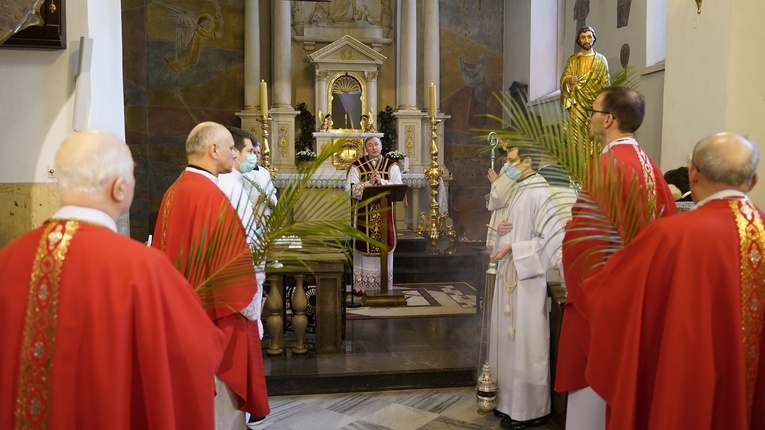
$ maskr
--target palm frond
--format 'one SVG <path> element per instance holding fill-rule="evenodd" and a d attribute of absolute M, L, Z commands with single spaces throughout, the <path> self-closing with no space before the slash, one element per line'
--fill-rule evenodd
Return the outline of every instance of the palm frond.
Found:
<path fill-rule="evenodd" d="M 577 259 L 586 267 L 597 268 L 612 254 L 631 242 L 639 230 L 653 218 L 655 207 L 636 176 L 623 174 L 622 167 L 607 157 L 602 159 L 597 148 L 597 144 L 585 139 L 581 133 L 572 141 L 573 134 L 568 132 L 572 126 L 570 118 L 556 102 L 543 106 L 531 106 L 525 96 L 518 100 L 506 92 L 495 95 L 502 107 L 508 120 L 492 115 L 486 115 L 502 124 L 503 130 L 475 130 L 483 136 L 490 131 L 495 131 L 500 139 L 506 139 L 536 160 L 543 159 L 558 165 L 560 170 L 552 176 L 562 183 L 569 181 L 574 189 L 578 191 L 578 200 L 573 209 L 578 219 L 573 231 L 573 243 L 586 242 L 586 249 L 581 249 Z M 637 79 L 634 69 L 628 67 L 615 74 L 614 81 L 623 84 L 634 85 Z M 560 208 L 555 216 L 559 216 L 568 209 Z M 487 146 L 481 150 L 490 151 L 492 146 Z"/>
<path fill-rule="evenodd" d="M 313 162 L 304 167 L 299 168 L 299 173 L 291 178 L 282 190 L 277 204 L 272 210 L 269 216 L 261 218 L 262 238 L 253 248 L 254 261 L 277 260 L 287 268 L 303 269 L 308 262 L 323 261 L 336 261 L 340 258 L 349 258 L 347 253 L 348 245 L 352 240 L 366 241 L 382 247 L 386 246 L 364 234 L 352 224 L 350 206 L 350 198 L 344 190 L 312 188 L 315 183 L 314 177 L 319 167 L 330 157 L 342 147 L 343 142 L 337 142 L 324 148 Z M 301 245 L 299 249 L 285 244 L 284 238 L 299 238 Z M 310 216 L 295 217 L 296 212 L 310 212 Z M 378 197 L 362 203 L 369 203 L 380 199 Z"/>
<path fill-rule="evenodd" d="M 235 311 L 240 310 L 235 308 L 246 299 L 242 299 L 251 291 L 252 267 L 252 258 L 247 248 L 241 246 L 241 241 L 237 240 L 242 231 L 242 226 L 237 224 L 238 216 L 230 212 L 234 209 L 226 200 L 219 208 L 212 208 L 209 215 L 215 218 L 215 222 L 206 225 L 191 238 L 191 249 L 181 250 L 177 263 L 178 269 L 195 289 L 205 308 L 225 308 Z"/>
<path fill-rule="evenodd" d="M 252 276 L 254 266 L 266 261 L 278 261 L 284 265 L 284 269 L 304 270 L 310 262 L 330 261 L 335 262 L 348 260 L 347 248 L 351 240 L 367 241 L 381 247 L 385 246 L 361 232 L 351 222 L 349 196 L 343 191 L 313 188 L 315 171 L 342 145 L 338 143 L 322 150 L 316 160 L 293 176 L 282 190 L 277 203 L 268 214 L 246 222 L 245 231 L 256 232 L 258 239 L 245 250 L 232 246 L 242 234 L 242 226 L 227 221 L 227 211 L 237 210 L 228 202 L 211 215 L 217 219 L 210 229 L 196 232 L 192 247 L 179 256 L 179 269 L 194 287 L 207 308 L 224 306 L 229 297 L 233 301 L 242 297 L 242 280 Z M 310 210 L 310 217 L 296 219 L 295 212 L 304 209 Z M 258 200 L 261 207 L 254 207 L 255 213 L 267 213 L 264 206 L 268 204 L 266 200 Z M 293 239 L 299 239 L 300 247 L 293 247 L 298 241 Z M 375 201 L 378 197 L 363 203 Z"/>
<path fill-rule="evenodd" d="M 630 65 L 617 71 L 611 75 L 611 86 L 617 86 L 626 87 L 632 89 L 637 89 L 639 82 L 639 75 L 636 70 L 634 66 Z"/>

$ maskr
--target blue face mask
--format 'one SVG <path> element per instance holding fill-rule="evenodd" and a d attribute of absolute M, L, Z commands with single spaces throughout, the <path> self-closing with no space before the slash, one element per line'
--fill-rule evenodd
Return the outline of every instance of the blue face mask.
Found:
<path fill-rule="evenodd" d="M 258 159 L 257 155 L 253 154 L 246 154 L 246 161 L 239 164 L 239 169 L 241 173 L 247 173 L 253 170 L 257 164 Z"/>
<path fill-rule="evenodd" d="M 522 173 L 523 172 L 517 169 L 518 163 L 519 162 L 514 162 L 516 163 L 513 163 L 509 166 L 506 165 L 505 172 L 506 176 L 510 179 L 514 181 L 517 181 L 520 177 Z"/>

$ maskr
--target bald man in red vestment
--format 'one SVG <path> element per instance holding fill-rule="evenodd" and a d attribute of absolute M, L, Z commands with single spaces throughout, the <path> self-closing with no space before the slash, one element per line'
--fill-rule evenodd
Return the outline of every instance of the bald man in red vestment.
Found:
<path fill-rule="evenodd" d="M 756 183 L 759 152 L 756 146 L 740 135 L 718 134 L 701 140 L 695 147 L 689 167 L 690 186 L 695 206 L 693 210 L 654 222 L 631 243 L 612 257 L 598 275 L 585 281 L 583 288 L 592 337 L 586 374 L 587 381 L 607 402 L 608 430 L 662 430 L 765 429 L 765 359 L 763 353 L 765 310 L 765 237 L 762 214 L 746 196 Z"/>
<path fill-rule="evenodd" d="M 55 169 L 62 207 L 42 226 L 21 236 L 0 251 L 0 428 L 85 430 L 94 429 L 212 429 L 214 423 L 213 404 L 214 388 L 213 377 L 223 355 L 223 335 L 209 320 L 192 288 L 162 253 L 117 233 L 117 219 L 129 209 L 135 187 L 134 163 L 127 145 L 108 133 L 82 132 L 65 139 L 55 157 Z"/>
<path fill-rule="evenodd" d="M 238 215 L 217 183 L 219 174 L 231 172 L 236 156 L 232 135 L 223 125 L 204 121 L 193 128 L 186 141 L 186 151 L 189 165 L 165 193 L 160 208 L 152 245 L 166 253 L 180 268 L 200 294 L 210 317 L 226 336 L 226 348 L 223 361 L 217 374 L 219 391 L 216 400 L 216 425 L 217 429 L 242 428 L 245 415 L 235 410 L 246 411 L 257 417 L 265 417 L 270 412 L 268 402 L 260 339 L 257 322 L 248 320 L 238 312 L 250 304 L 256 292 L 255 272 L 244 229 Z M 200 260 L 189 260 L 189 255 L 203 243 L 209 254 Z M 210 278 L 209 285 L 201 286 L 201 281 Z"/>
<path fill-rule="evenodd" d="M 593 226 L 589 217 L 592 209 L 584 206 L 579 199 L 572 209 L 572 219 L 567 225 L 563 245 L 563 269 L 568 294 L 565 306 L 559 346 L 555 390 L 559 392 L 569 391 L 566 425 L 568 430 L 601 430 L 605 423 L 605 404 L 589 389 L 584 377 L 590 340 L 588 322 L 582 313 L 583 299 L 580 294 L 582 281 L 597 272 L 607 255 L 587 253 L 601 242 L 596 238 L 604 233 Z M 642 123 L 645 111 L 645 103 L 642 95 L 633 90 L 622 87 L 606 87 L 599 92 L 590 111 L 591 135 L 599 134 L 601 145 L 598 176 L 591 179 L 591 189 L 605 189 L 605 181 L 621 180 L 625 191 L 631 179 L 636 178 L 645 194 L 644 203 L 635 205 L 630 209 L 624 201 L 620 206 L 624 211 L 634 210 L 636 215 L 645 220 L 677 213 L 674 200 L 658 166 L 650 159 L 635 139 L 634 134 Z M 607 207 L 608 192 L 591 196 L 602 207 Z"/>

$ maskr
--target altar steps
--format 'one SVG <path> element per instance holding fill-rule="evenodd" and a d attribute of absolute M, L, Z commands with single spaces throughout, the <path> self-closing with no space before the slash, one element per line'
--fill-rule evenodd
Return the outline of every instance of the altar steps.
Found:
<path fill-rule="evenodd" d="M 269 395 L 286 395 L 316 393 L 328 393 L 470 386 L 475 384 L 480 352 L 481 314 L 477 313 L 466 316 L 452 316 L 347 320 L 342 352 L 338 354 L 317 354 L 312 350 L 302 356 L 292 355 L 289 336 L 285 341 L 285 354 L 277 356 L 264 356 Z M 450 251 L 427 252 L 431 245 L 425 239 L 410 232 L 399 232 L 399 241 L 394 256 L 394 284 L 437 282 L 466 282 L 482 291 L 483 276 L 478 263 L 480 252 L 471 246 L 459 243 Z M 309 333 L 306 340 L 309 345 L 312 339 Z M 263 347 L 267 349 L 268 341 L 266 337 Z"/>
<path fill-rule="evenodd" d="M 475 384 L 479 350 L 480 320 L 478 316 L 424 318 L 351 320 L 347 322 L 344 351 L 339 354 L 316 354 L 314 350 L 303 356 L 293 355 L 288 347 L 284 356 L 265 357 L 268 391 L 270 395 L 308 394 L 470 386 Z"/>

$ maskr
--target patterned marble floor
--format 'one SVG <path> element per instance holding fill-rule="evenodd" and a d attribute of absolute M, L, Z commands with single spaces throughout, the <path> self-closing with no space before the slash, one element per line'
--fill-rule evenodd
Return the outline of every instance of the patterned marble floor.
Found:
<path fill-rule="evenodd" d="M 475 391 L 473 387 L 332 394 L 325 394 L 294 396 L 275 396 L 270 398 L 271 413 L 259 428 L 271 430 L 329 430 L 336 429 L 359 430 L 445 430 L 468 429 L 498 429 L 500 420 L 491 414 L 484 416 L 477 413 Z M 546 430 L 551 427 L 542 426 L 532 428 L 536 430 Z"/>

